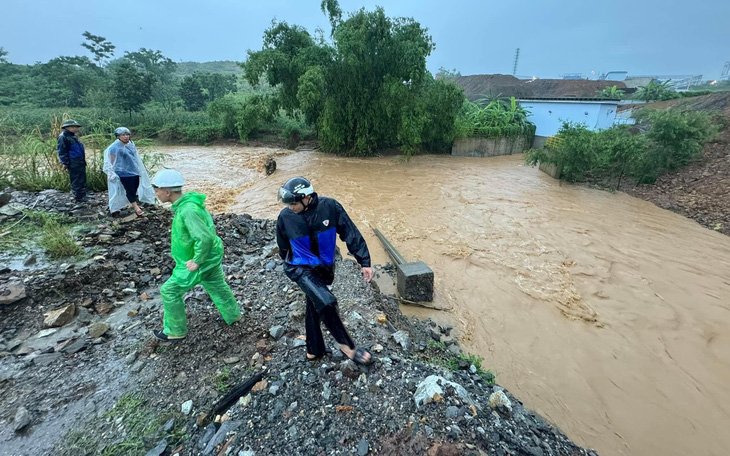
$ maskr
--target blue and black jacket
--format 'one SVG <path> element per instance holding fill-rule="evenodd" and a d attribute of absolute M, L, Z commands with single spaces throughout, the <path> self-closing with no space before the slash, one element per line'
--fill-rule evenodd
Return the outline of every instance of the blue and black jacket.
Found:
<path fill-rule="evenodd" d="M 281 258 L 286 262 L 285 272 L 290 279 L 297 281 L 302 268 L 327 269 L 330 273 L 334 272 L 336 238 L 337 234 L 362 267 L 371 267 L 369 251 L 365 240 L 340 203 L 333 199 L 319 196 L 313 192 L 311 201 L 306 211 L 298 214 L 286 207 L 280 212 L 277 222 L 277 241 Z"/>
<path fill-rule="evenodd" d="M 69 166 L 72 160 L 76 164 L 85 164 L 85 151 L 84 146 L 74 133 L 64 129 L 58 137 L 57 142 L 57 149 L 60 162 L 64 165 Z"/>

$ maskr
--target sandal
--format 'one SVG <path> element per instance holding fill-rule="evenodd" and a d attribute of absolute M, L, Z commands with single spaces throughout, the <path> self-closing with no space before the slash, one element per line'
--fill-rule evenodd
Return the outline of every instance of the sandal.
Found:
<path fill-rule="evenodd" d="M 374 358 L 372 354 L 366 349 L 361 347 L 357 347 L 351 359 L 355 364 L 365 366 L 369 366 L 374 362 Z M 366 360 L 365 357 L 366 353 L 370 355 L 369 359 Z"/>

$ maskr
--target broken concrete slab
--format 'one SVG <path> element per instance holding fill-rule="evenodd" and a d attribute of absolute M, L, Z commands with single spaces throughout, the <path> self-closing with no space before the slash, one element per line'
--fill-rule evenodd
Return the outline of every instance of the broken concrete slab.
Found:
<path fill-rule="evenodd" d="M 434 272 L 423 262 L 418 262 L 412 262 L 402 263 L 397 265 L 397 286 L 398 294 L 405 300 L 417 302 L 429 302 L 433 301 Z"/>

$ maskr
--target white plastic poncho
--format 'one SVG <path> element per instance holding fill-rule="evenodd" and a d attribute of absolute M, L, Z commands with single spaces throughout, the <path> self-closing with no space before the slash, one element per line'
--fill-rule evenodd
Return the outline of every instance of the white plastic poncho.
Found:
<path fill-rule="evenodd" d="M 117 139 L 104 152 L 104 165 L 103 170 L 107 177 L 108 186 L 109 206 L 110 212 L 115 213 L 130 204 L 126 196 L 126 192 L 119 178 L 117 171 L 126 174 L 138 174 L 140 178 L 137 194 L 139 201 L 150 204 L 155 203 L 155 194 L 150 182 L 148 174 L 132 140 L 125 145 Z M 131 166 L 136 165 L 133 169 L 119 169 L 128 166 L 123 160 L 119 160 L 119 154 L 115 154 L 117 158 L 113 164 L 110 157 L 110 152 L 118 148 L 125 148 L 132 151 L 135 159 Z"/>

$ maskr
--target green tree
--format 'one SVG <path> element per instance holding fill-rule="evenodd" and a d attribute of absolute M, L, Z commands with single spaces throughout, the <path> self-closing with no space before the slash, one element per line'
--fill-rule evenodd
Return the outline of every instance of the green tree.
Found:
<path fill-rule="evenodd" d="M 253 86 L 257 86 L 263 76 L 271 87 L 279 87 L 276 100 L 278 106 L 290 112 L 300 108 L 297 96 L 299 89 L 299 80 L 310 68 L 327 65 L 330 57 L 330 49 L 321 40 L 317 42 L 305 29 L 299 26 L 291 26 L 285 22 L 272 22 L 272 26 L 264 32 L 263 48 L 259 51 L 248 51 L 248 60 L 242 64 L 246 81 Z"/>
<path fill-rule="evenodd" d="M 85 38 L 86 42 L 82 43 L 81 45 L 92 53 L 93 59 L 99 67 L 103 66 L 105 61 L 114 55 L 115 46 L 105 38 L 100 36 L 94 35 L 87 31 L 86 31 L 81 35 Z"/>
<path fill-rule="evenodd" d="M 199 79 L 193 75 L 193 76 L 185 76 L 181 82 L 179 94 L 183 101 L 184 107 L 187 111 L 197 111 L 202 110 L 205 106 L 207 99 Z"/>
<path fill-rule="evenodd" d="M 113 90 L 115 97 L 114 101 L 116 106 L 131 115 L 132 112 L 140 112 L 143 108 L 143 104 L 151 100 L 152 92 L 152 78 L 142 73 L 130 62 L 123 62 L 115 67 L 113 78 L 114 83 Z"/>
<path fill-rule="evenodd" d="M 4 47 L 0 47 L 0 64 L 8 64 L 9 62 L 7 59 L 8 52 Z"/>
<path fill-rule="evenodd" d="M 84 97 L 87 91 L 104 85 L 104 75 L 101 71 L 88 57 L 69 56 L 63 56 L 55 58 L 44 64 L 35 65 L 33 69 L 36 75 L 40 77 L 41 87 L 35 86 L 44 95 L 40 103 L 52 106 L 64 106 L 75 107 L 82 106 Z"/>

